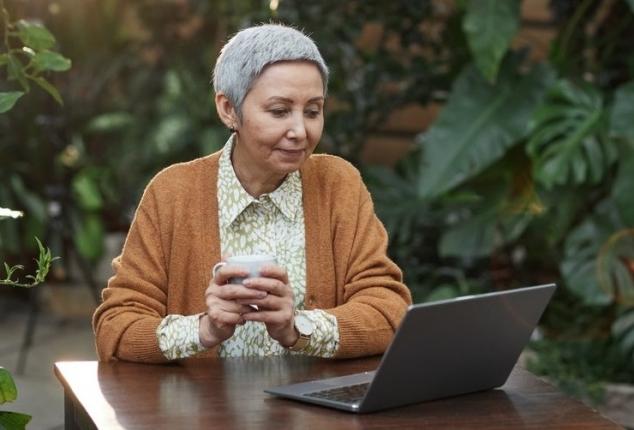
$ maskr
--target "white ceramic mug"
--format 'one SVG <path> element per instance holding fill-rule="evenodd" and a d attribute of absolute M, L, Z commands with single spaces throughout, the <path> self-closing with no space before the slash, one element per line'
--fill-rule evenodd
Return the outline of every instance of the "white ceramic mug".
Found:
<path fill-rule="evenodd" d="M 263 254 L 254 254 L 252 255 L 240 255 L 232 256 L 223 261 L 218 263 L 213 267 L 212 271 L 214 278 L 218 270 L 225 265 L 241 266 L 247 268 L 249 275 L 245 277 L 236 277 L 229 279 L 229 283 L 236 284 L 241 284 L 245 279 L 260 276 L 260 270 L 262 266 L 269 265 L 274 265 L 278 263 L 275 256 Z"/>

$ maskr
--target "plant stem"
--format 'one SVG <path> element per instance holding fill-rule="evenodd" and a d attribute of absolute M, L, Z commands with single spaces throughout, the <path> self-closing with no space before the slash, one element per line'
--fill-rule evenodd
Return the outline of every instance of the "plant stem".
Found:
<path fill-rule="evenodd" d="M 580 7 L 576 8 L 575 12 L 572 17 L 568 24 L 567 24 L 562 36 L 558 58 L 560 60 L 565 57 L 571 39 L 574 32 L 577 28 L 580 20 L 585 14 L 587 10 L 592 4 L 594 0 L 585 0 Z"/>
<path fill-rule="evenodd" d="M 0 0 L 0 9 L 2 13 L 5 26 L 4 37 L 4 43 L 7 50 L 8 51 L 10 51 L 9 40 L 9 25 L 10 27 L 9 19 L 9 15 L 5 7 L 4 0 Z"/>

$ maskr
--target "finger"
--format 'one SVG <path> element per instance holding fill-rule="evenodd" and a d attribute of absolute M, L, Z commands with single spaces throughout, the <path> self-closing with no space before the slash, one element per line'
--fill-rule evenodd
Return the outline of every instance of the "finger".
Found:
<path fill-rule="evenodd" d="M 257 300 L 257 298 L 252 298 L 239 303 L 237 300 L 228 300 L 221 297 L 218 295 L 224 293 L 223 289 L 228 289 L 231 287 L 225 286 L 215 286 L 213 287 L 209 287 L 205 297 L 205 302 L 208 309 L 218 308 L 227 312 L 232 312 L 241 314 L 253 310 L 244 302 L 251 302 Z"/>
<path fill-rule="evenodd" d="M 220 285 L 224 285 L 228 283 L 231 278 L 240 278 L 248 276 L 249 272 L 247 268 L 240 266 L 231 264 L 227 264 L 219 268 L 215 273 L 213 280 L 215 284 Z"/>
<path fill-rule="evenodd" d="M 243 285 L 247 288 L 266 292 L 273 295 L 281 297 L 291 296 L 293 295 L 292 290 L 289 285 L 286 284 L 275 278 L 269 278 L 259 277 L 257 278 L 250 278 L 243 281 Z"/>
<path fill-rule="evenodd" d="M 283 325 L 290 324 L 292 317 L 292 313 L 286 312 L 261 310 L 256 312 L 253 311 L 248 313 L 242 314 L 242 318 L 246 321 L 253 321 L 260 322 L 264 323 L 268 325 Z"/>
<path fill-rule="evenodd" d="M 246 287 L 246 286 L 238 284 L 228 284 L 221 286 L 217 286 L 217 288 L 212 289 L 210 295 L 217 297 L 224 300 L 231 301 L 241 300 L 244 301 L 250 301 L 265 298 L 268 294 L 268 292 L 256 289 Z"/>
<path fill-rule="evenodd" d="M 207 314 L 214 325 L 219 327 L 226 326 L 234 326 L 241 323 L 245 320 L 242 315 L 238 313 L 226 312 L 222 310 L 217 308 L 213 308 L 208 310 Z"/>
<path fill-rule="evenodd" d="M 289 310 L 291 313 L 294 306 L 293 299 L 290 297 L 279 297 L 269 294 L 266 298 L 262 299 L 250 300 L 240 300 L 236 303 L 247 305 L 255 305 L 259 310 L 263 309 L 273 311 L 278 311 Z M 253 310 L 250 309 L 249 312 Z"/>
<path fill-rule="evenodd" d="M 287 272 L 285 268 L 281 266 L 272 264 L 268 264 L 261 267 L 259 272 L 262 277 L 265 277 L 277 279 L 281 282 L 285 284 L 289 284 L 288 276 Z"/>
<path fill-rule="evenodd" d="M 249 306 L 249 303 L 238 303 L 234 301 L 223 301 L 220 305 L 221 309 L 226 312 L 241 315 L 246 313 L 253 312 L 253 308 Z"/>

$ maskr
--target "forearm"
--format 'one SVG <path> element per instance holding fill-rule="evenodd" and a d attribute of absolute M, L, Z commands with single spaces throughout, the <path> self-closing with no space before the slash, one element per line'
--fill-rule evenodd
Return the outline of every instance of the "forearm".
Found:
<path fill-rule="evenodd" d="M 94 325 L 98 357 L 102 361 L 111 361 L 117 359 L 126 361 L 156 363 L 165 362 L 166 360 L 158 346 L 156 335 L 156 329 L 160 322 L 160 318 L 141 314 L 129 310 L 112 308 L 102 312 L 98 309 L 95 315 Z"/>
<path fill-rule="evenodd" d="M 359 292 L 343 305 L 327 310 L 327 312 L 335 316 L 337 320 L 339 332 L 339 347 L 334 358 L 347 358 L 365 356 L 383 353 L 391 341 L 393 336 L 411 301 L 409 290 L 402 284 L 394 282 L 390 289 L 383 286 L 366 288 Z"/>

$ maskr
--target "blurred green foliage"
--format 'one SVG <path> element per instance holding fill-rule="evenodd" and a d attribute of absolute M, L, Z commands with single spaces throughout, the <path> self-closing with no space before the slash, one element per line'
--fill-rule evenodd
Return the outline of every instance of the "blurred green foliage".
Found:
<path fill-rule="evenodd" d="M 445 296 L 460 295 L 466 290 L 479 291 L 557 281 L 560 287 L 543 320 L 544 341 L 534 344 L 537 357 L 530 368 L 548 375 L 576 393 L 591 394 L 599 380 L 634 381 L 634 219 L 634 195 L 631 191 L 634 156 L 632 86 L 634 82 L 634 15 L 628 2 L 599 3 L 588 0 L 550 1 L 558 24 L 548 60 L 535 65 L 521 48 L 507 49 L 515 33 L 503 30 L 484 43 L 490 28 L 517 28 L 519 0 L 505 2 L 504 7 L 496 2 L 471 0 L 457 10 L 473 60 L 467 62 L 455 80 L 440 116 L 419 139 L 417 149 L 394 170 L 379 168 L 365 169 L 379 212 L 392 236 L 392 253 L 403 269 L 417 300 L 433 300 L 441 288 Z"/>
<path fill-rule="evenodd" d="M 0 0 L 0 19 L 3 29 L 3 45 L 0 51 L 0 67 L 6 68 L 7 80 L 17 82 L 19 89 L 0 88 L 0 114 L 9 111 L 24 94 L 30 91 L 30 83 L 34 83 L 50 94 L 59 104 L 63 103 L 58 90 L 42 76 L 45 72 L 52 71 L 58 72 L 67 71 L 71 66 L 71 61 L 52 49 L 56 43 L 55 37 L 44 26 L 39 23 L 22 19 L 16 22 L 12 21 L 4 4 L 4 0 Z"/>

